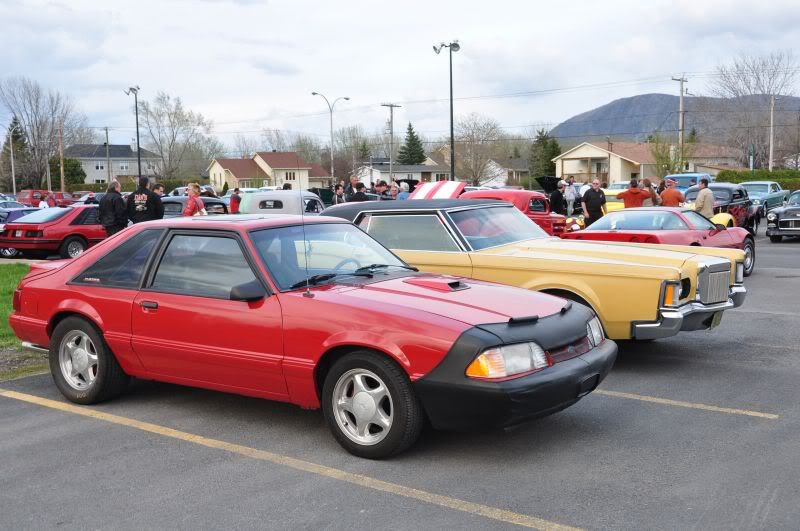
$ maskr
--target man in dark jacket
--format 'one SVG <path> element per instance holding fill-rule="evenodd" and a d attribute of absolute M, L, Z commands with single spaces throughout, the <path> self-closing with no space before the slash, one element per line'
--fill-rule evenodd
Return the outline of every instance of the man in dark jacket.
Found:
<path fill-rule="evenodd" d="M 147 221 L 161 219 L 163 218 L 164 208 L 160 197 L 155 193 L 149 189 L 149 180 L 146 176 L 139 179 L 139 187 L 128 197 L 127 204 L 127 213 L 128 217 L 134 224 Z"/>
<path fill-rule="evenodd" d="M 567 185 L 566 181 L 560 180 L 558 183 L 557 188 L 550 196 L 551 212 L 563 215 L 567 215 L 567 203 L 564 195 Z"/>
<path fill-rule="evenodd" d="M 107 235 L 110 236 L 126 228 L 128 221 L 125 202 L 120 193 L 120 183 L 114 179 L 109 185 L 105 194 L 99 204 L 99 221 L 106 231 Z"/>

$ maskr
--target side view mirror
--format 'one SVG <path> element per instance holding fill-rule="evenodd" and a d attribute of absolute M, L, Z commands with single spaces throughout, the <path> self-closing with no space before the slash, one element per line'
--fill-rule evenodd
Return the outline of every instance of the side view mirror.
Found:
<path fill-rule="evenodd" d="M 715 223 L 715 228 L 717 232 L 725 231 L 726 230 L 726 226 L 722 224 L 717 223 L 716 225 Z"/>
<path fill-rule="evenodd" d="M 256 280 L 254 280 L 249 282 L 237 285 L 232 288 L 230 294 L 230 300 L 250 302 L 260 300 L 266 297 L 267 293 L 262 284 Z"/>

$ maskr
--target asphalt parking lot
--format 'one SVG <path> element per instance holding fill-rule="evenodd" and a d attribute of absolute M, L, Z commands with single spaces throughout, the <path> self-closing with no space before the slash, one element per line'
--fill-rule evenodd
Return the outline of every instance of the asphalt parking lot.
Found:
<path fill-rule="evenodd" d="M 646 344 L 621 344 L 617 365 L 598 391 L 561 413 L 506 431 L 478 434 L 425 433 L 413 448 L 395 459 L 375 463 L 347 455 L 328 432 L 320 413 L 282 404 L 165 384 L 136 381 L 122 398 L 92 408 L 66 404 L 46 374 L 0 384 L 0 527 L 12 529 L 75 528 L 255 528 L 299 529 L 372 527 L 401 529 L 510 527 L 613 529 L 797 529 L 800 518 L 800 332 L 797 300 L 800 293 L 800 240 L 773 245 L 762 235 L 757 239 L 757 271 L 746 281 L 749 295 L 744 307 L 726 313 L 719 328 Z"/>

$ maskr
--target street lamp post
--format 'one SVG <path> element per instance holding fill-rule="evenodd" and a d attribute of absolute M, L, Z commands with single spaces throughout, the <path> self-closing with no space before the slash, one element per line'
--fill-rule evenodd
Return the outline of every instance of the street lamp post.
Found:
<path fill-rule="evenodd" d="M 136 145 L 137 153 L 138 173 L 138 177 L 142 178 L 141 161 L 140 139 L 139 132 L 138 109 L 138 93 L 141 88 L 138 85 L 130 87 L 126 90 L 123 91 L 128 95 L 133 93 L 135 101 L 136 132 Z"/>
<path fill-rule="evenodd" d="M 447 47 L 449 50 L 449 68 L 450 90 L 450 170 L 450 179 L 455 181 L 455 164 L 454 141 L 454 129 L 453 106 L 453 82 L 452 59 L 453 52 L 457 52 L 461 49 L 458 40 L 454 40 L 448 44 L 443 42 L 438 45 L 432 46 L 437 55 L 441 52 L 442 48 Z"/>
<path fill-rule="evenodd" d="M 349 100 L 349 97 L 338 97 L 331 103 L 323 94 L 316 92 L 312 92 L 312 96 L 321 96 L 325 101 L 329 108 L 330 122 L 330 169 L 331 179 L 335 188 L 334 165 L 334 140 L 333 117 L 333 112 L 335 104 L 340 100 Z"/>

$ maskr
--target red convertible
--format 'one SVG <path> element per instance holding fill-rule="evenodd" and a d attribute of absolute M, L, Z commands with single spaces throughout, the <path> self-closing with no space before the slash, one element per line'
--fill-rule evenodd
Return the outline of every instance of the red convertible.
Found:
<path fill-rule="evenodd" d="M 604 379 L 616 358 L 617 344 L 605 338 L 601 324 L 589 308 L 552 296 L 492 283 L 417 272 L 358 228 L 338 218 L 317 217 L 303 224 L 296 216 L 237 216 L 168 219 L 135 225 L 111 237 L 74 260 L 36 263 L 14 292 L 10 325 L 26 347 L 49 351 L 50 370 L 57 387 L 68 400 L 89 405 L 121 394 L 131 376 L 289 402 L 305 408 L 320 408 L 335 438 L 347 451 L 365 458 L 382 458 L 401 452 L 418 438 L 426 418 L 437 429 L 463 430 L 505 426 L 565 409 L 593 390 Z"/>
<path fill-rule="evenodd" d="M 59 253 L 62 258 L 74 258 L 80 255 L 88 248 L 105 239 L 107 235 L 103 227 L 99 224 L 98 215 L 99 210 L 95 204 L 86 206 L 52 207 L 36 211 L 5 225 L 0 237 L 0 248 L 15 248 L 28 258 L 46 258 L 49 254 Z"/>
<path fill-rule="evenodd" d="M 706 218 L 693 210 L 684 208 L 643 207 L 626 209 L 610 212 L 584 230 L 561 234 L 561 239 L 590 240 L 691 246 L 703 246 L 741 249 L 745 252 L 744 269 L 744 276 L 752 275 L 755 265 L 755 240 L 749 231 L 741 227 L 727 227 L 720 224 L 716 225 Z"/>
<path fill-rule="evenodd" d="M 561 235 L 565 229 L 565 216 L 551 212 L 549 200 L 545 194 L 535 191 L 508 189 L 491 189 L 489 190 L 477 190 L 463 193 L 459 198 L 468 199 L 492 199 L 510 202 L 550 235 Z"/>

